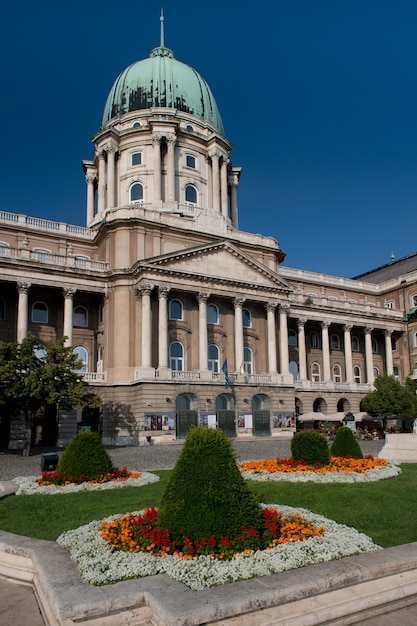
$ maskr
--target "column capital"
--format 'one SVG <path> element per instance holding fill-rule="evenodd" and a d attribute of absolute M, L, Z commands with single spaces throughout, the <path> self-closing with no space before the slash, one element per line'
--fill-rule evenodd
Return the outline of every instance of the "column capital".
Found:
<path fill-rule="evenodd" d="M 158 286 L 158 298 L 161 299 L 167 299 L 171 288 L 166 286 Z"/>
<path fill-rule="evenodd" d="M 331 325 L 331 322 L 328 320 L 324 320 L 320 322 L 320 324 L 322 329 L 327 328 Z"/>
<path fill-rule="evenodd" d="M 86 179 L 87 184 L 93 184 L 96 180 L 96 175 L 92 174 L 89 174 L 85 176 L 85 181 Z"/>
<path fill-rule="evenodd" d="M 72 299 L 74 297 L 77 290 L 74 288 L 63 288 L 63 293 L 65 298 L 70 298 Z"/>
<path fill-rule="evenodd" d="M 370 326 L 366 326 L 365 329 L 365 333 L 367 334 L 371 334 L 374 329 L 374 327 Z"/>
<path fill-rule="evenodd" d="M 242 307 L 246 300 L 245 298 L 240 297 L 236 297 L 233 299 L 233 303 L 235 308 L 240 307 Z"/>
<path fill-rule="evenodd" d="M 104 160 L 106 156 L 106 152 L 103 148 L 102 150 L 96 151 L 96 157 L 100 160 Z"/>
<path fill-rule="evenodd" d="M 277 302 L 269 301 L 265 303 L 264 302 L 264 306 L 267 311 L 270 311 L 275 312 L 276 308 L 277 308 L 278 304 Z"/>
<path fill-rule="evenodd" d="M 150 296 L 153 290 L 154 286 L 153 284 L 148 284 L 144 283 L 144 284 L 139 285 L 139 287 L 135 290 L 136 296 L 139 300 L 143 295 L 147 295 Z"/>
<path fill-rule="evenodd" d="M 199 304 L 203 303 L 207 303 L 208 299 L 209 299 L 211 294 L 206 292 L 199 292 L 197 295 L 197 300 Z"/>
<path fill-rule="evenodd" d="M 167 144 L 175 144 L 177 140 L 177 138 L 176 137 L 172 135 L 169 135 L 165 137 Z"/>
<path fill-rule="evenodd" d="M 390 337 L 392 335 L 393 331 L 388 329 L 384 329 L 383 332 L 384 336 L 386 337 Z"/>
<path fill-rule="evenodd" d="M 213 150 L 209 152 L 209 156 L 211 159 L 215 159 L 218 160 L 222 156 L 220 151 L 218 150 Z"/>
<path fill-rule="evenodd" d="M 109 144 L 106 144 L 105 148 L 104 148 L 107 153 L 114 153 L 117 151 L 117 147 L 113 144 L 111 143 L 107 143 Z"/>
<path fill-rule="evenodd" d="M 155 144 L 160 144 L 162 140 L 162 135 L 154 134 L 156 135 L 152 135 L 152 142 Z"/>
<path fill-rule="evenodd" d="M 353 324 L 349 323 L 343 326 L 344 331 L 346 332 L 350 332 L 352 330 L 353 326 Z"/>
<path fill-rule="evenodd" d="M 297 319 L 297 324 L 298 328 L 304 327 L 308 320 L 308 318 L 306 317 L 301 317 Z"/>
<path fill-rule="evenodd" d="M 27 282 L 18 282 L 17 285 L 17 289 L 18 293 L 28 293 L 29 290 L 31 286 L 31 283 Z"/>
<path fill-rule="evenodd" d="M 285 302 L 284 303 L 280 303 L 279 306 L 280 310 L 284 313 L 285 312 L 288 316 L 290 313 L 290 304 Z"/>

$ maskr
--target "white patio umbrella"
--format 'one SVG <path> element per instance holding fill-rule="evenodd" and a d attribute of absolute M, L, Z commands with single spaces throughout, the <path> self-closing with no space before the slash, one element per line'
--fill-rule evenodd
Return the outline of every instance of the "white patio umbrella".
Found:
<path fill-rule="evenodd" d="M 298 420 L 302 422 L 313 421 L 326 421 L 327 416 L 320 412 L 307 412 L 309 413 L 304 413 L 298 416 Z"/>
<path fill-rule="evenodd" d="M 326 421 L 333 421 L 338 422 L 336 421 L 342 422 L 346 414 L 345 412 L 337 412 L 337 413 L 326 415 L 325 418 Z"/>

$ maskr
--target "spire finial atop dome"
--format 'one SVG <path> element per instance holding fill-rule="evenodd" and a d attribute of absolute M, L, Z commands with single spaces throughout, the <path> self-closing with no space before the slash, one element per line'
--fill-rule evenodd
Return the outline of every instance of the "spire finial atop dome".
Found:
<path fill-rule="evenodd" d="M 164 19 L 163 10 L 161 7 L 160 24 L 160 47 L 165 47 L 164 40 Z"/>

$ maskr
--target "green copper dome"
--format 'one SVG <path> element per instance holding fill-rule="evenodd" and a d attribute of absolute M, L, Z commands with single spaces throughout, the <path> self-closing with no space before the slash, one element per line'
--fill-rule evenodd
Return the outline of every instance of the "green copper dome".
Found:
<path fill-rule="evenodd" d="M 163 45 L 163 36 L 161 36 L 161 45 L 151 51 L 149 58 L 134 63 L 125 69 L 116 80 L 110 92 L 104 109 L 101 127 L 105 126 L 109 120 L 129 112 L 157 107 L 164 107 L 173 108 L 196 116 L 214 125 L 224 135 L 222 120 L 212 93 L 207 83 L 196 70 L 176 60 L 172 51 Z"/>

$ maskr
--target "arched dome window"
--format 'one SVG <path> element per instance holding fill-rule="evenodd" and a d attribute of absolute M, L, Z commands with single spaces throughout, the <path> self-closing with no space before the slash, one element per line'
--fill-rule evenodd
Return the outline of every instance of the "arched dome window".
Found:
<path fill-rule="evenodd" d="M 219 373 L 220 369 L 219 348 L 214 344 L 210 344 L 208 347 L 208 369 L 212 372 Z"/>
<path fill-rule="evenodd" d="M 185 186 L 185 202 L 189 204 L 194 204 L 195 206 L 198 202 L 198 194 L 197 190 L 193 185 L 189 184 Z"/>
<path fill-rule="evenodd" d="M 170 362 L 170 366 L 171 370 L 176 371 L 184 371 L 184 349 L 181 343 L 177 341 L 175 341 L 170 344 L 169 350 Z"/>
<path fill-rule="evenodd" d="M 88 371 L 88 353 L 86 349 L 82 346 L 78 346 L 73 348 L 73 352 L 81 363 L 79 369 L 76 371 L 84 373 Z"/>
<path fill-rule="evenodd" d="M 135 183 L 131 186 L 130 191 L 130 203 L 142 203 L 143 201 L 144 196 L 143 185 L 140 183 Z"/>
<path fill-rule="evenodd" d="M 43 302 L 35 302 L 32 307 L 32 322 L 39 323 L 48 323 L 48 306 Z"/>

